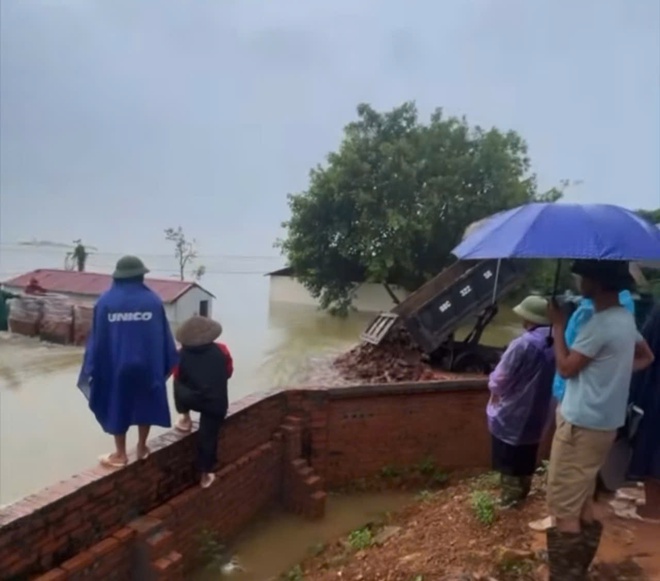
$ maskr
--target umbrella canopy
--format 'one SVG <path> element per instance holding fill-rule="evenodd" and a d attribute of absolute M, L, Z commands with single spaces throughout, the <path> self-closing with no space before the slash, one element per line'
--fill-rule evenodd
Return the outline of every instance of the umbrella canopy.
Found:
<path fill-rule="evenodd" d="M 588 205 L 553 203 L 533 203 L 505 211 L 471 225 L 467 237 L 451 252 L 460 259 L 536 258 L 541 259 L 579 259 L 660 261 L 660 230 L 633 212 L 618 206 L 599 204 Z"/>

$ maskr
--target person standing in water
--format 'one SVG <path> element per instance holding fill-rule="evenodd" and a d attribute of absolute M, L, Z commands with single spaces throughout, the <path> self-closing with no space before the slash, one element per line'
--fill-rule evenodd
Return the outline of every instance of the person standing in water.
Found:
<path fill-rule="evenodd" d="M 550 403 L 552 381 L 555 367 L 553 351 L 548 339 L 550 335 L 550 322 L 547 315 L 548 301 L 540 296 L 529 296 L 512 310 L 522 321 L 525 332 L 510 344 L 489 379 L 491 398 L 487 408 L 488 425 L 491 434 L 492 468 L 501 474 L 501 504 L 505 507 L 515 506 L 529 495 L 537 461 L 538 448 Z"/>
<path fill-rule="evenodd" d="M 177 362 L 177 351 L 161 299 L 144 284 L 144 276 L 148 271 L 141 260 L 134 256 L 125 256 L 117 262 L 112 287 L 101 296 L 95 305 L 92 328 L 87 344 L 78 386 L 88 398 L 90 409 L 105 432 L 114 436 L 115 451 L 100 457 L 101 465 L 112 468 L 122 468 L 128 463 L 126 436 L 129 427 L 138 425 L 137 459 L 144 460 L 150 455 L 147 441 L 151 425 L 170 427 L 171 421 L 167 399 L 166 382 Z"/>
<path fill-rule="evenodd" d="M 223 343 L 215 342 L 222 332 L 222 326 L 217 321 L 201 316 L 193 316 L 182 324 L 177 333 L 177 339 L 181 345 L 179 364 L 174 373 L 174 397 L 176 410 L 181 416 L 175 426 L 178 431 L 188 434 L 192 429 L 190 410 L 200 412 L 199 428 L 197 433 L 198 467 L 201 473 L 201 486 L 206 489 L 214 482 L 217 459 L 217 452 L 219 432 L 228 410 L 228 381 L 233 373 L 233 362 L 229 350 Z"/>

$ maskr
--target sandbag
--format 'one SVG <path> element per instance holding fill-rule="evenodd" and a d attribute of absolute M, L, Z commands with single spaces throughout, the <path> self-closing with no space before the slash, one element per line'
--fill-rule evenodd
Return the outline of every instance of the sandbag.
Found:
<path fill-rule="evenodd" d="M 76 345 L 85 345 L 92 328 L 93 316 L 94 311 L 93 306 L 76 304 L 73 308 L 73 343 Z"/>
<path fill-rule="evenodd" d="M 12 333 L 32 337 L 39 335 L 39 328 L 43 313 L 44 298 L 40 296 L 25 295 L 8 301 L 9 309 L 9 329 Z"/>
<path fill-rule="evenodd" d="M 43 297 L 43 313 L 39 327 L 39 335 L 42 340 L 54 343 L 63 344 L 71 344 L 73 337 L 73 305 L 69 299 L 62 295 L 49 294 Z"/>

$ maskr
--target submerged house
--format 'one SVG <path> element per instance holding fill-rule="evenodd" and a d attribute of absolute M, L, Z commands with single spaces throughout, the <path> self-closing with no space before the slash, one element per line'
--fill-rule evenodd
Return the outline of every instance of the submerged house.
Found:
<path fill-rule="evenodd" d="M 112 285 L 112 275 L 90 272 L 82 272 L 54 269 L 37 269 L 3 282 L 4 288 L 10 292 L 22 293 L 33 278 L 47 292 L 65 296 L 79 304 L 93 305 L 101 294 Z M 176 327 L 192 315 L 212 316 L 212 310 L 214 295 L 195 282 L 182 281 L 169 279 L 146 278 L 145 282 L 162 300 L 165 305 L 166 315 L 171 325 Z"/>
<path fill-rule="evenodd" d="M 295 278 L 292 267 L 286 267 L 266 274 L 270 278 L 269 287 L 269 301 L 273 303 L 318 307 L 319 303 L 302 284 Z M 359 312 L 375 312 L 388 311 L 396 305 L 394 301 L 383 284 L 367 282 L 356 280 L 354 283 L 355 287 L 353 305 Z M 403 300 L 409 293 L 399 286 L 390 283 L 389 287 L 399 300 Z"/>

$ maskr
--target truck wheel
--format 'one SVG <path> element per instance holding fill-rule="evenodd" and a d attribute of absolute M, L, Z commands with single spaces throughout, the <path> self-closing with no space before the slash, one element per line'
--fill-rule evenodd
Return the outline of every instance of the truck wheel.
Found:
<path fill-rule="evenodd" d="M 467 373 L 484 374 L 490 373 L 491 367 L 489 363 L 476 353 L 467 352 L 457 355 L 452 366 L 452 371 Z"/>

